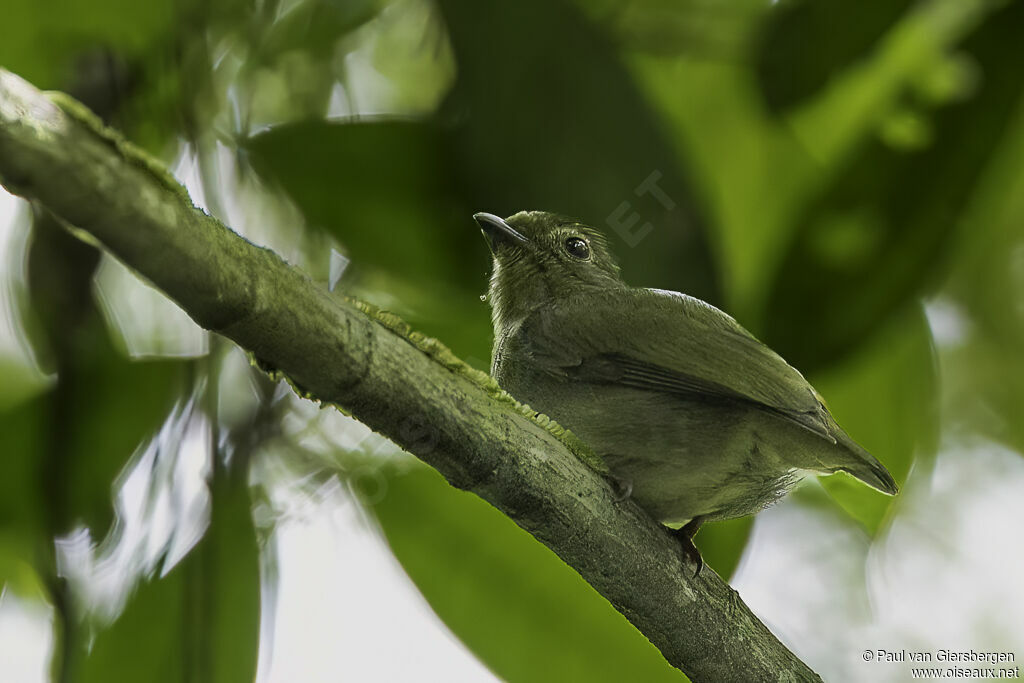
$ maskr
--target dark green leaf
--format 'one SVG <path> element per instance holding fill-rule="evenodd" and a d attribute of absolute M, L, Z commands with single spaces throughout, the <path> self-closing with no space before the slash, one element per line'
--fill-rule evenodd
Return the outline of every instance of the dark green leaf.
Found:
<path fill-rule="evenodd" d="M 416 328 L 440 339 L 464 357 L 489 358 L 490 312 L 477 297 L 485 290 L 490 259 L 469 205 L 460 199 L 460 190 L 455 186 L 445 134 L 430 122 L 385 120 L 342 124 L 311 122 L 281 126 L 248 140 L 247 149 L 255 170 L 284 189 L 313 227 L 326 230 L 342 244 L 353 262 L 344 282 L 345 290 L 373 301 L 383 293 L 381 304 L 396 311 Z"/>
<path fill-rule="evenodd" d="M 709 566 L 724 579 L 728 581 L 738 566 L 752 530 L 754 517 L 750 516 L 708 523 L 702 526 L 694 541 L 705 562 Z"/>
<path fill-rule="evenodd" d="M 37 396 L 0 411 L 0 433 L 3 445 L 2 474 L 0 478 L 0 585 L 11 585 L 19 593 L 39 586 L 32 578 L 33 569 L 45 577 L 50 572 L 49 567 L 40 567 L 40 560 L 48 555 L 40 551 L 50 543 L 44 512 L 45 499 L 43 494 L 39 456 L 44 424 L 46 420 L 44 401 Z"/>
<path fill-rule="evenodd" d="M 183 386 L 182 375 L 186 363 L 178 360 L 131 362 L 109 347 L 104 353 L 93 354 L 76 369 L 67 371 L 69 376 L 58 382 L 56 392 L 69 394 L 55 399 L 69 403 L 63 424 L 51 426 L 62 434 L 53 447 L 61 449 L 62 478 L 66 483 L 66 515 L 63 528 L 82 522 L 100 536 L 105 532 L 110 522 L 114 481 L 137 447 L 158 431 Z"/>
<path fill-rule="evenodd" d="M 440 617 L 501 678 L 512 681 L 678 681 L 686 679 L 664 661 L 659 652 L 597 593 L 555 555 L 482 499 L 450 487 L 436 472 L 420 469 L 404 475 L 388 476 L 385 497 L 373 508 L 397 557 Z"/>
<path fill-rule="evenodd" d="M 40 323 L 33 345 L 58 377 L 42 399 L 43 419 L 35 453 L 25 453 L 39 470 L 36 486 L 47 498 L 47 533 L 60 534 L 83 522 L 98 535 L 104 534 L 112 516 L 111 487 L 116 476 L 138 446 L 159 428 L 181 389 L 182 361 L 131 362 L 114 347 L 92 297 L 92 278 L 99 260 L 99 251 L 64 232 L 49 213 L 41 211 L 35 215 L 33 239 L 29 255 L 28 283 L 33 313 Z"/>
<path fill-rule="evenodd" d="M 448 27 L 458 68 L 458 80 L 443 113 L 455 128 L 454 150 L 473 208 L 503 215 L 526 209 L 542 209 L 576 216 L 608 233 L 628 279 L 686 291 L 713 302 L 719 298 L 703 219 L 681 164 L 655 116 L 615 52 L 609 39 L 571 5 L 561 1 L 527 0 L 480 3 L 469 0 L 443 0 L 439 3 Z"/>
<path fill-rule="evenodd" d="M 139 681 L 175 683 L 251 683 L 255 676 L 259 631 L 259 558 L 244 470 L 230 476 L 219 470 L 213 485 L 213 504 L 210 525 L 200 543 L 164 577 L 143 583 L 115 624 L 98 634 L 87 657 L 83 658 L 79 680 L 85 683 L 135 683 Z"/>
<path fill-rule="evenodd" d="M 371 122 L 337 124 L 310 122 L 279 126 L 246 142 L 254 168 L 263 176 L 274 180 L 290 195 L 312 226 L 330 231 L 344 246 L 355 263 L 374 266 L 423 285 L 460 285 L 481 290 L 478 272 L 487 270 L 486 260 L 476 269 L 463 268 L 465 254 L 481 244 L 469 205 L 460 205 L 453 183 L 444 136 L 437 127 L 427 122 L 386 120 Z"/>
<path fill-rule="evenodd" d="M 975 61 L 981 80 L 973 97 L 921 114 L 930 124 L 932 144 L 916 149 L 895 147 L 875 137 L 866 141 L 817 200 L 809 204 L 798 219 L 796 236 L 769 297 L 764 339 L 800 369 L 812 372 L 856 347 L 891 315 L 935 281 L 949 254 L 951 240 L 987 164 L 1013 117 L 1024 85 L 1016 67 L 1024 58 L 1024 41 L 1018 40 L 1018 27 L 1024 24 L 1024 3 L 1017 2 L 992 13 L 961 48 Z"/>
<path fill-rule="evenodd" d="M 899 483 L 904 481 L 914 459 L 934 457 L 938 442 L 938 389 L 937 368 L 928 323 L 919 307 L 912 307 L 900 315 L 868 344 L 841 363 L 812 378 L 815 385 L 825 398 L 837 419 L 850 435 L 880 460 L 890 471 Z M 843 509 L 871 533 L 878 531 L 894 499 L 870 488 L 849 476 L 842 473 L 821 479 L 823 485 Z"/>

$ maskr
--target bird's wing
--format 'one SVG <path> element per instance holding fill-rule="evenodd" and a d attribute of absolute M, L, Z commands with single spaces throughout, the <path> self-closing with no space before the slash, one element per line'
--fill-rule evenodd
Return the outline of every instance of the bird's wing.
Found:
<path fill-rule="evenodd" d="M 783 417 L 835 443 L 830 426 L 834 424 L 819 397 L 803 376 L 726 314 L 701 300 L 674 292 L 631 288 L 597 292 L 565 301 L 556 306 L 542 308 L 529 317 L 517 333 L 536 364 L 549 373 L 577 381 L 628 386 L 708 401 L 736 401 L 750 404 Z"/>

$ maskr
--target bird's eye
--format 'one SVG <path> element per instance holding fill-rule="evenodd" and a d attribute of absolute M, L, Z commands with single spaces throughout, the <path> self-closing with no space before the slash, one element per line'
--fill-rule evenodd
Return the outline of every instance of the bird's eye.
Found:
<path fill-rule="evenodd" d="M 564 243 L 565 249 L 569 255 L 581 260 L 587 260 L 590 256 L 590 248 L 588 244 L 583 238 L 573 236 L 566 239 Z"/>

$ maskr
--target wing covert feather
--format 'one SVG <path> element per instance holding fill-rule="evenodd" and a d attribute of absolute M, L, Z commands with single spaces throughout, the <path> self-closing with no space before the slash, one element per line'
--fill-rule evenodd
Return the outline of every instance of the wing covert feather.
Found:
<path fill-rule="evenodd" d="M 747 401 L 778 414 L 834 442 L 827 411 L 802 375 L 721 310 L 690 296 L 662 290 L 630 288 L 601 291 L 567 300 L 557 306 L 541 308 L 525 320 L 518 333 L 535 362 L 550 373 L 582 381 L 617 384 L 673 394 L 698 396 L 711 400 Z"/>

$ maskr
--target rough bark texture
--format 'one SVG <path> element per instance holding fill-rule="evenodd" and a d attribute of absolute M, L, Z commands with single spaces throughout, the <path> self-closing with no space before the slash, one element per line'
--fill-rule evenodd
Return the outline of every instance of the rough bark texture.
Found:
<path fill-rule="evenodd" d="M 0 182 L 12 192 L 46 205 L 84 239 L 92 238 L 171 297 L 201 326 L 229 338 L 287 377 L 304 397 L 337 405 L 439 470 L 453 485 L 476 493 L 509 516 L 573 567 L 657 646 L 669 662 L 697 681 L 811 681 L 819 678 L 777 640 L 713 571 L 706 569 L 695 579 L 676 541 L 631 501 L 620 501 L 603 478 L 584 462 L 588 451 L 571 436 L 502 393 L 489 377 L 467 367 L 439 343 L 414 333 L 394 317 L 357 302 L 338 300 L 269 250 L 255 246 L 193 206 L 185 191 L 157 164 L 101 124 L 80 105 L 60 94 L 43 94 L 14 75 L 0 69 Z"/>

